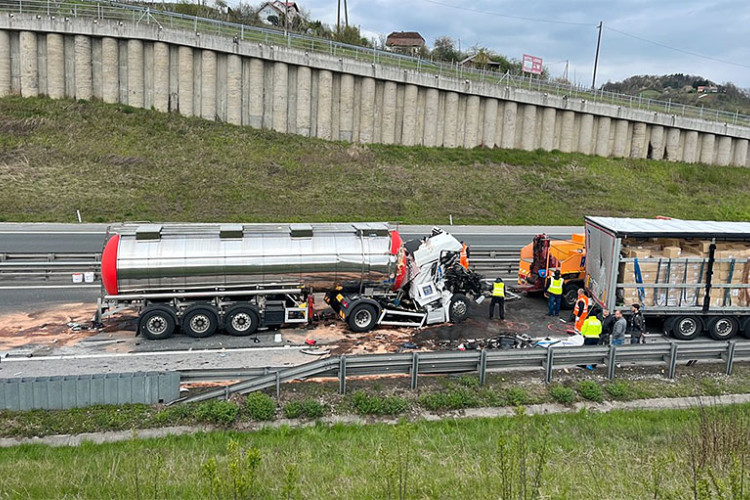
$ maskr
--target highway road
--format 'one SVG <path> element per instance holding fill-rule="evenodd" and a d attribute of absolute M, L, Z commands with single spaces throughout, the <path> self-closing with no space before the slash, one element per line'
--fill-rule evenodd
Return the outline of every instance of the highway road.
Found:
<path fill-rule="evenodd" d="M 107 224 L 64 224 L 0 223 L 0 253 L 97 253 L 102 251 Z M 572 232 L 582 231 L 582 227 L 558 226 L 482 226 L 446 225 L 441 227 L 472 246 L 487 247 L 522 246 L 529 242 L 535 234 L 545 232 L 554 238 L 568 238 Z M 429 234 L 433 226 L 423 225 L 402 225 L 398 228 L 405 240 L 414 239 Z"/>

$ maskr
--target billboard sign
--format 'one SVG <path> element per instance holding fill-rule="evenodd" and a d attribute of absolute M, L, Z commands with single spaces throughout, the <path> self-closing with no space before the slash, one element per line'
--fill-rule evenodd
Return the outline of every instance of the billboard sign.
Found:
<path fill-rule="evenodd" d="M 526 54 L 524 54 L 522 64 L 522 71 L 524 72 L 536 74 L 541 75 L 543 71 L 543 67 L 542 58 L 537 57 Z"/>

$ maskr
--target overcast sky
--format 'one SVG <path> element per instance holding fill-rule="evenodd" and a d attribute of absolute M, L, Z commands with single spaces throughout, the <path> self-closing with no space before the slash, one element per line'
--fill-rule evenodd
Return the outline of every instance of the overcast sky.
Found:
<path fill-rule="evenodd" d="M 431 47 L 436 37 L 447 36 L 459 41 L 463 50 L 478 44 L 508 57 L 520 59 L 524 53 L 541 57 L 553 77 L 563 76 L 565 61 L 569 61 L 569 80 L 586 85 L 591 84 L 599 21 L 604 23 L 597 81 L 597 87 L 609 80 L 617 82 L 631 75 L 680 73 L 700 75 L 719 83 L 730 82 L 742 88 L 750 88 L 750 0 L 509 0 L 347 0 L 350 24 L 358 25 L 366 36 L 371 37 L 396 31 L 418 31 Z M 335 26 L 337 0 L 300 0 L 298 4 L 310 12 L 312 17 Z"/>

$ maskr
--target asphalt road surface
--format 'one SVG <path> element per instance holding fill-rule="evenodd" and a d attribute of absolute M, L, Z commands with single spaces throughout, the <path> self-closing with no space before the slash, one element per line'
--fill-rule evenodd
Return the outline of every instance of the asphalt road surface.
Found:
<path fill-rule="evenodd" d="M 0 253 L 97 253 L 102 251 L 108 224 L 60 224 L 0 223 Z M 472 246 L 522 246 L 530 242 L 534 235 L 544 232 L 555 238 L 569 238 L 570 234 L 583 229 L 579 227 L 559 226 L 459 226 L 443 225 L 442 228 L 450 232 L 457 238 Z M 398 229 L 405 240 L 415 239 L 429 234 L 433 226 L 399 225 Z"/>

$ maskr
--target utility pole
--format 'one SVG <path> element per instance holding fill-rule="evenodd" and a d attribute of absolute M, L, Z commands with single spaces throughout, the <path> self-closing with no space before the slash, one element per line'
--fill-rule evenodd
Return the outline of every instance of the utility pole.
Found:
<path fill-rule="evenodd" d="M 596 89 L 595 83 L 596 81 L 596 75 L 597 71 L 600 48 L 602 35 L 602 28 L 603 24 L 601 20 L 598 26 L 599 33 L 598 34 L 598 39 L 596 51 L 594 68 L 593 73 L 592 86 L 592 90 Z"/>
<path fill-rule="evenodd" d="M 336 24 L 337 32 L 340 32 L 341 16 L 341 0 L 338 0 L 337 5 L 337 20 Z M 344 13 L 345 27 L 348 27 L 348 9 L 347 0 L 344 0 Z"/>

